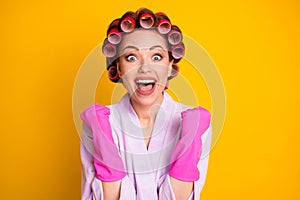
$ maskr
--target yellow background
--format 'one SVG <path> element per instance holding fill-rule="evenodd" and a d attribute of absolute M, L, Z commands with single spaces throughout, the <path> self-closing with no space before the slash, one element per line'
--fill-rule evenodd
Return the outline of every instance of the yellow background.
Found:
<path fill-rule="evenodd" d="M 202 200 L 228 199 L 233 200 L 259 199 L 264 200 L 300 199 L 299 184 L 300 177 L 299 146 L 299 93 L 299 40 L 300 9 L 298 1 L 273 1 L 269 0 L 235 1 L 193 1 L 189 0 L 179 1 L 163 0 L 143 1 L 139 0 L 111 1 L 8 1 L 0 3 L 1 87 L 1 122 L 0 157 L 1 161 L 0 172 L 0 199 L 80 199 L 80 171 L 79 138 L 75 128 L 72 113 L 72 90 L 77 71 L 87 54 L 103 40 L 108 23 L 128 10 L 135 10 L 143 5 L 155 11 L 165 11 L 174 23 L 179 25 L 184 33 L 193 38 L 205 48 L 218 67 L 224 82 L 227 98 L 227 114 L 224 128 L 218 141 L 211 154 L 206 184 L 202 193 Z"/>

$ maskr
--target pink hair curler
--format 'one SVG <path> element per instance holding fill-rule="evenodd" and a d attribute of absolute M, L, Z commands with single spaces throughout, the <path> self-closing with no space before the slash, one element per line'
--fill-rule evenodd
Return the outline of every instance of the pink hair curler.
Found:
<path fill-rule="evenodd" d="M 179 66 L 177 64 L 173 64 L 172 67 L 171 76 L 170 74 L 170 79 L 171 79 L 178 75 L 179 70 Z"/>
<path fill-rule="evenodd" d="M 183 43 L 180 43 L 180 44 L 173 46 L 171 50 L 173 58 L 176 59 L 180 59 L 184 56 L 185 52 L 185 49 Z"/>
<path fill-rule="evenodd" d="M 108 32 L 107 37 L 109 42 L 113 44 L 117 44 L 121 42 L 122 36 L 121 32 L 117 29 L 119 28 L 115 28 L 118 26 L 112 26 L 112 27 L 108 29 Z"/>
<path fill-rule="evenodd" d="M 117 52 L 116 47 L 114 44 L 109 43 L 108 39 L 105 39 L 104 43 L 102 47 L 102 51 L 104 55 L 110 58 L 115 56 Z"/>
<path fill-rule="evenodd" d="M 136 16 L 134 12 L 130 11 L 129 11 L 125 13 L 122 17 L 120 21 L 120 29 L 124 32 L 131 32 L 135 29 L 136 25 Z"/>
<path fill-rule="evenodd" d="M 155 21 L 155 16 L 151 10 L 144 8 L 142 8 L 137 11 L 138 21 L 140 26 L 145 29 L 149 29 L 154 25 Z"/>
<path fill-rule="evenodd" d="M 118 73 L 117 68 L 115 65 L 113 65 L 109 67 L 108 70 L 108 75 L 109 79 L 113 82 L 118 82 L 119 78 L 120 78 Z"/>
<path fill-rule="evenodd" d="M 171 23 L 169 19 L 166 14 L 165 14 L 161 12 L 155 14 L 157 18 L 157 23 L 156 27 L 157 25 L 158 31 L 162 34 L 166 34 L 170 32 L 172 27 Z"/>
<path fill-rule="evenodd" d="M 180 30 L 176 25 L 172 25 L 172 29 L 169 33 L 168 36 L 168 40 L 171 45 L 175 45 L 179 44 L 182 40 L 182 34 Z"/>
<path fill-rule="evenodd" d="M 121 32 L 118 27 L 119 21 L 120 23 L 120 18 L 116 18 L 118 19 L 113 20 L 109 26 L 108 30 L 107 31 L 107 37 L 109 42 L 113 44 L 117 44 L 121 42 L 122 36 Z"/>

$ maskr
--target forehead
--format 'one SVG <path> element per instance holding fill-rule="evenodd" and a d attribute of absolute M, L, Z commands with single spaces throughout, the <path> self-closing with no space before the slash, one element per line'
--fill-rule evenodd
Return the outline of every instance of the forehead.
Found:
<path fill-rule="evenodd" d="M 154 30 L 135 30 L 135 31 L 125 35 L 124 36 L 120 45 L 120 49 L 121 51 L 128 46 L 134 46 L 138 48 L 139 49 L 148 49 L 154 46 L 161 46 L 165 49 L 167 49 L 166 43 L 164 37 L 160 34 Z"/>

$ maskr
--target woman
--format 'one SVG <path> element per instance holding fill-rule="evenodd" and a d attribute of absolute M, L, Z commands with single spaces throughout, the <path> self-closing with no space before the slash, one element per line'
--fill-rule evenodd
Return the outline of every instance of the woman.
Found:
<path fill-rule="evenodd" d="M 210 113 L 202 107 L 193 108 L 174 101 L 167 93 L 168 81 L 177 75 L 178 69 L 177 65 L 184 53 L 181 30 L 176 26 L 172 25 L 168 17 L 163 13 L 154 13 L 146 8 L 142 8 L 135 12 L 128 11 L 120 18 L 113 21 L 110 25 L 102 49 L 107 58 L 107 67 L 110 80 L 114 82 L 121 82 L 128 91 L 117 104 L 102 106 L 95 102 L 80 114 L 83 121 L 83 129 L 81 145 L 82 173 L 82 199 L 108 199 L 148 200 L 163 199 L 167 200 L 178 199 L 199 199 L 201 191 L 205 181 L 208 161 L 208 157 L 201 156 L 202 148 L 210 148 L 211 132 Z M 94 151 L 87 151 L 91 145 Z"/>

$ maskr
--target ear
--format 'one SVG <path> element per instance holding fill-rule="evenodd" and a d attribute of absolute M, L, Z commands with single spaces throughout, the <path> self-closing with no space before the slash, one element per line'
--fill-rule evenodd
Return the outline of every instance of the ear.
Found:
<path fill-rule="evenodd" d="M 121 72 L 119 60 L 116 61 L 117 72 L 120 78 L 122 77 L 122 73 Z"/>
<path fill-rule="evenodd" d="M 170 62 L 169 66 L 168 67 L 168 77 L 170 77 L 172 72 L 172 67 L 174 60 L 173 58 Z"/>

